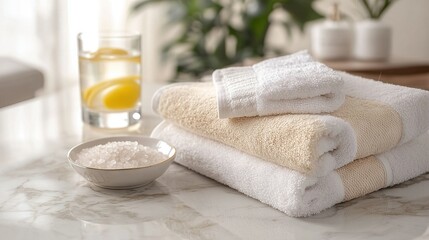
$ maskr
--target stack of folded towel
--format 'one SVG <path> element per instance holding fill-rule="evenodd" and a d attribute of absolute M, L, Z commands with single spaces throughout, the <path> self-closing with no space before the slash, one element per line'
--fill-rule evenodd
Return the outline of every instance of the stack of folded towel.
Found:
<path fill-rule="evenodd" d="M 152 136 L 164 139 L 178 148 L 177 162 L 204 175 L 216 180 L 292 216 L 300 217 L 315 214 L 338 203 L 359 197 L 382 188 L 397 184 L 429 171 L 429 133 L 429 93 L 421 90 L 386 84 L 334 71 L 326 66 L 313 60 L 305 51 L 288 56 L 271 59 L 249 67 L 237 67 L 218 70 L 213 73 L 213 83 L 189 83 L 173 84 L 161 89 L 153 96 L 153 109 L 166 120 L 153 131 Z"/>

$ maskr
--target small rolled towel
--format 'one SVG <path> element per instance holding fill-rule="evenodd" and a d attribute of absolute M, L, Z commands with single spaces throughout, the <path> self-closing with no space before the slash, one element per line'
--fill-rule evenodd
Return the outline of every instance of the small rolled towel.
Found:
<path fill-rule="evenodd" d="M 334 169 L 341 167 L 353 160 L 384 152 L 396 146 L 409 141 L 429 129 L 429 93 L 426 91 L 387 84 L 357 77 L 344 73 L 340 73 L 345 82 L 344 90 L 348 96 L 342 107 L 330 115 L 316 115 L 292 114 L 258 117 L 249 117 L 229 119 L 217 119 L 216 93 L 212 83 L 191 83 L 167 86 L 155 93 L 153 100 L 153 108 L 161 116 L 194 133 L 226 144 L 249 154 L 308 175 L 324 176 Z"/>
<path fill-rule="evenodd" d="M 343 82 L 340 75 L 328 67 L 316 61 L 305 50 L 291 55 L 266 60 L 252 66 L 227 68 L 214 71 L 212 77 L 217 93 L 218 114 L 219 118 L 229 118 L 249 116 L 261 116 L 288 113 L 323 113 L 332 112 L 340 107 L 345 102 L 345 94 L 342 92 Z"/>
<path fill-rule="evenodd" d="M 166 141 L 174 145 L 177 149 L 177 155 L 175 161 L 199 173 L 226 185 L 279 210 L 291 216 L 302 217 L 318 213 L 338 203 L 362 196 L 382 188 L 388 187 L 408 180 L 429 171 L 429 161 L 427 157 L 429 153 L 429 134 L 425 133 L 419 138 L 384 153 L 357 160 L 320 178 L 309 176 L 277 165 L 246 154 L 223 144 L 191 133 L 164 121 L 153 131 L 152 136 Z"/>

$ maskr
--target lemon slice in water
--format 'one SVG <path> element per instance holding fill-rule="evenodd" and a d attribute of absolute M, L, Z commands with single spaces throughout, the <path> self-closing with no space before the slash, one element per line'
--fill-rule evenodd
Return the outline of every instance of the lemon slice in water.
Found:
<path fill-rule="evenodd" d="M 135 75 L 131 75 L 133 76 L 129 76 L 107 80 L 102 81 L 87 88 L 83 93 L 83 99 L 86 104 L 89 108 L 94 108 L 99 105 L 100 95 L 104 102 L 104 98 L 113 98 L 110 95 L 109 97 L 110 91 L 114 91 L 113 95 L 119 94 L 116 92 L 125 92 L 129 91 L 129 97 L 125 95 L 124 99 L 118 101 L 124 101 L 124 105 L 128 106 L 129 102 L 128 98 L 134 101 L 134 105 L 137 101 L 139 96 L 138 95 L 137 100 L 133 100 L 135 99 L 136 90 L 138 90 L 137 94 L 140 95 L 140 86 L 138 82 L 140 77 Z M 106 102 L 109 106 L 105 105 L 106 108 L 110 109 L 119 109 L 115 107 L 120 104 L 111 103 L 111 99 Z M 116 88 L 120 86 L 127 86 L 121 90 L 121 87 L 119 90 Z M 110 105 L 114 105 L 114 107 L 112 108 L 109 107 Z"/>
<path fill-rule="evenodd" d="M 105 94 L 103 97 L 103 103 L 104 107 L 111 110 L 115 110 L 128 109 L 134 107 L 138 101 L 140 97 L 140 85 L 134 81 L 131 82 L 112 85 L 107 89 Z"/>
<path fill-rule="evenodd" d="M 94 52 L 92 58 L 94 60 L 99 60 L 107 58 L 108 59 L 114 57 L 128 56 L 128 52 L 125 50 L 118 48 L 101 48 Z"/>
<path fill-rule="evenodd" d="M 129 53 L 126 50 L 118 48 L 99 48 L 96 52 L 95 54 L 102 55 L 126 55 Z"/>
<path fill-rule="evenodd" d="M 104 47 L 106 48 L 101 48 L 94 52 L 90 53 L 90 55 L 85 57 L 80 57 L 84 60 L 89 60 L 93 62 L 106 61 L 123 61 L 139 63 L 139 65 L 141 61 L 140 57 L 141 58 L 140 54 L 136 55 L 129 52 L 123 49 L 117 48 L 110 48 Z"/>

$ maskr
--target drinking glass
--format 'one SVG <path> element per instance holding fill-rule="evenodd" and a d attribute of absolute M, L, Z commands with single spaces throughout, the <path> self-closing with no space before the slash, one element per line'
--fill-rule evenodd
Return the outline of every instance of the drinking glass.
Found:
<path fill-rule="evenodd" d="M 82 118 L 84 123 L 101 128 L 125 128 L 139 123 L 141 115 L 140 103 L 141 81 L 141 34 L 120 32 L 110 33 L 79 33 L 78 38 L 79 60 L 80 87 L 82 107 Z"/>

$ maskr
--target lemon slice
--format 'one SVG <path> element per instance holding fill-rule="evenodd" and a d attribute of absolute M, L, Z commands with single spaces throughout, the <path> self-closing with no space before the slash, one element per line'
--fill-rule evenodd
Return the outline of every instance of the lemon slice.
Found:
<path fill-rule="evenodd" d="M 99 48 L 95 53 L 95 54 L 102 55 L 126 55 L 129 53 L 126 50 L 118 48 Z"/>
<path fill-rule="evenodd" d="M 129 53 L 125 50 L 118 48 L 101 48 L 94 52 L 92 59 L 95 60 L 108 59 L 112 57 L 125 56 L 129 55 L 127 54 Z"/>
<path fill-rule="evenodd" d="M 138 101 L 140 97 L 140 85 L 134 81 L 130 81 L 132 82 L 117 84 L 111 86 L 107 89 L 105 94 L 103 98 L 103 104 L 106 109 L 114 110 L 118 110 L 131 108 L 135 106 Z"/>
<path fill-rule="evenodd" d="M 107 48 L 101 48 L 96 51 L 91 53 L 89 56 L 83 57 L 79 57 L 84 60 L 89 60 L 94 62 L 103 61 L 118 61 L 116 60 L 125 61 L 139 63 L 140 65 L 141 59 L 141 55 L 130 54 L 129 52 L 123 49 L 117 48 L 109 48 L 105 47 Z"/>
<path fill-rule="evenodd" d="M 89 108 L 93 108 L 95 105 L 97 100 L 97 96 L 98 96 L 106 89 L 114 85 L 132 84 L 136 84 L 140 86 L 138 83 L 140 77 L 136 75 L 132 75 L 130 76 L 129 76 L 118 78 L 107 80 L 102 81 L 89 87 L 85 89 L 82 96 L 84 101 Z"/>

